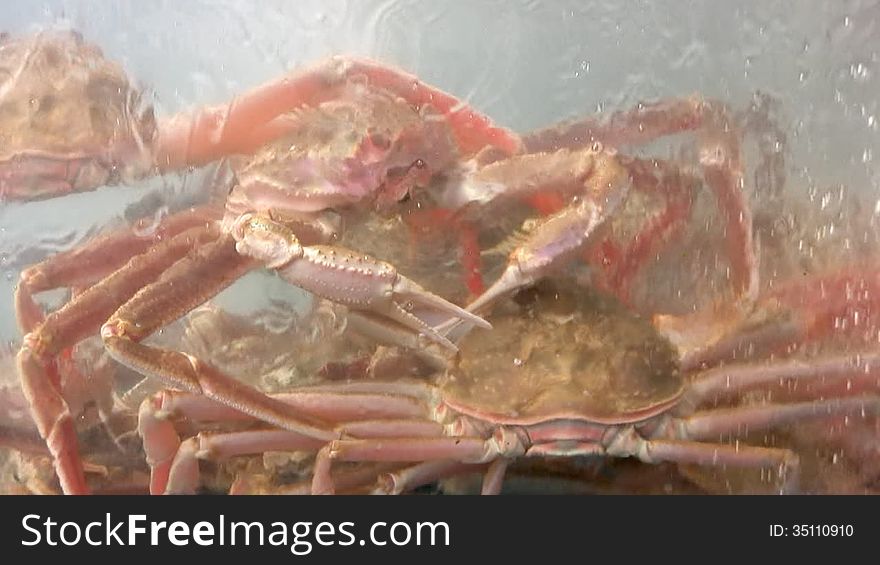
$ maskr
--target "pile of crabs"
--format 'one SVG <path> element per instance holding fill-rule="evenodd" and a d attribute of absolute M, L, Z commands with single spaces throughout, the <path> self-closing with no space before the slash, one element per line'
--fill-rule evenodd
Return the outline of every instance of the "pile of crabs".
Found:
<path fill-rule="evenodd" d="M 366 59 L 335 57 L 243 93 L 224 105 L 159 120 L 120 67 L 75 32 L 0 37 L 0 194 L 6 202 L 53 198 L 223 161 L 230 185 L 205 195 L 203 204 L 175 211 L 147 231 L 138 225 L 115 229 L 23 269 L 14 297 L 21 342 L 4 357 L 0 425 L 5 490 L 37 492 L 270 493 L 541 492 L 874 492 L 880 476 L 880 272 L 871 260 L 877 246 L 825 245 L 808 256 L 791 251 L 809 241 L 811 209 L 785 199 L 784 132 L 774 125 L 774 101 L 759 94 L 743 112 L 699 96 L 665 100 L 521 135 L 499 126 L 463 102 L 396 68 Z M 258 270 L 272 273 L 310 295 L 310 307 L 282 331 L 215 308 L 212 299 L 247 273 Z M 57 288 L 70 291 L 64 306 L 48 312 L 38 295 Z M 670 158 L 644 156 L 665 146 Z"/>

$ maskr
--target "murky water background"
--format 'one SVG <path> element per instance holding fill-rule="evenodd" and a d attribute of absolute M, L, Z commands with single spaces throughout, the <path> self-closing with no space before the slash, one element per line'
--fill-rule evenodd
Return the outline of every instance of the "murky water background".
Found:
<path fill-rule="evenodd" d="M 700 93 L 744 111 L 756 97 L 774 101 L 773 117 L 784 139 L 784 187 L 767 187 L 754 176 L 754 163 L 746 162 L 746 191 L 777 190 L 821 219 L 812 229 L 807 247 L 843 231 L 863 245 L 873 245 L 880 211 L 880 101 L 880 1 L 645 1 L 633 2 L 537 1 L 271 0 L 128 1 L 112 0 L 48 0 L 0 3 L 0 30 L 20 35 L 48 28 L 74 29 L 99 46 L 147 91 L 160 118 L 200 106 L 224 102 L 253 86 L 327 56 L 344 53 L 364 55 L 392 63 L 457 96 L 505 126 L 522 133 L 580 116 L 630 108 L 641 102 Z M 0 204 L 0 341 L 19 339 L 12 308 L 13 289 L 23 268 L 111 226 L 153 213 L 157 218 L 196 199 L 212 178 L 212 168 L 38 202 Z M 275 277 L 255 273 L 225 292 L 217 301 L 229 311 L 247 313 L 274 302 L 302 303 L 304 294 Z"/>

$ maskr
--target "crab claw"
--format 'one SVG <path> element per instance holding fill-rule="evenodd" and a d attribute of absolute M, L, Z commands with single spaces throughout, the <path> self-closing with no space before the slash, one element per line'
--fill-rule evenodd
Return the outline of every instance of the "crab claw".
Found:
<path fill-rule="evenodd" d="M 318 296 L 346 306 L 368 317 L 375 317 L 394 323 L 409 332 L 426 338 L 452 351 L 458 351 L 457 346 L 428 322 L 437 317 L 465 321 L 482 328 L 491 328 L 490 324 L 478 316 L 428 291 L 412 280 L 400 274 L 393 265 L 363 254 L 357 254 L 345 248 L 326 245 L 303 246 L 289 227 L 264 216 L 253 214 L 244 214 L 233 223 L 231 232 L 236 241 L 236 248 L 240 253 L 262 261 L 269 268 L 275 269 L 285 280 Z"/>

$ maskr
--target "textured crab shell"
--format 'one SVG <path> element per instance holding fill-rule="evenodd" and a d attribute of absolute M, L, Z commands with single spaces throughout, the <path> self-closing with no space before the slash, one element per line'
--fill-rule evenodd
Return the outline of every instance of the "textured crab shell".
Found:
<path fill-rule="evenodd" d="M 303 107 L 278 119 L 288 122 L 288 134 L 264 146 L 253 156 L 234 163 L 240 187 L 236 198 L 243 198 L 256 210 L 287 206 L 300 212 L 309 212 L 356 203 L 375 196 L 390 176 L 402 173 L 419 161 L 432 171 L 442 170 L 456 161 L 457 153 L 449 125 L 427 105 L 417 109 L 392 94 L 357 83 L 349 85 L 341 98 L 313 107 Z"/>
<path fill-rule="evenodd" d="M 493 330 L 476 330 L 461 343 L 461 362 L 441 384 L 444 402 L 458 412 L 484 420 L 505 424 L 529 425 L 557 419 L 565 419 L 612 425 L 642 421 L 667 410 L 677 402 L 684 388 L 676 351 L 648 322 L 638 317 L 610 298 L 593 293 L 586 288 L 559 292 L 544 288 L 538 292 L 536 300 L 522 311 L 510 310 L 490 318 Z"/>
<path fill-rule="evenodd" d="M 0 35 L 0 162 L 26 152 L 36 152 L 62 157 L 67 155 L 78 156 L 101 152 L 117 142 L 137 138 L 146 142 L 152 138 L 156 127 L 150 110 L 142 111 L 139 91 L 133 88 L 122 68 L 104 57 L 100 48 L 87 42 L 75 31 L 46 31 L 30 36 L 14 37 L 7 34 Z"/>

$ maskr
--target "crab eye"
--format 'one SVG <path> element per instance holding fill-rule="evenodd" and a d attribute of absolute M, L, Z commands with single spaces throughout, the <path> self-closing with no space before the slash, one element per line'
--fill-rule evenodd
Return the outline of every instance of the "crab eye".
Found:
<path fill-rule="evenodd" d="M 591 151 L 597 153 L 598 153 L 602 152 L 604 148 L 602 143 L 598 141 L 594 141 L 591 147 Z"/>

